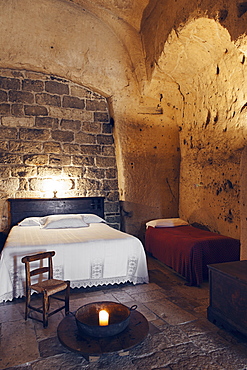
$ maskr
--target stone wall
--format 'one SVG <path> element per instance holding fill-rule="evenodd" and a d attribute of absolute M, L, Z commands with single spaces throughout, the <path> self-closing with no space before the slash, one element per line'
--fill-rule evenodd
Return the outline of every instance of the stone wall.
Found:
<path fill-rule="evenodd" d="M 163 54 L 156 64 L 159 66 L 153 75 L 153 82 L 149 88 L 155 90 L 156 81 L 165 86 L 165 71 L 176 84 L 180 95 L 180 102 L 177 95 L 170 96 L 170 102 L 181 114 L 177 116 L 177 124 L 179 128 L 179 135 L 181 159 L 179 178 L 179 216 L 191 223 L 197 222 L 206 226 L 212 231 L 228 236 L 241 239 L 241 229 L 245 222 L 241 215 L 242 203 L 240 197 L 246 190 L 246 186 L 241 186 L 241 176 L 240 165 L 242 153 L 247 141 L 246 112 L 246 70 L 245 41 L 234 43 L 229 32 L 220 23 L 206 17 L 202 17 L 195 20 L 191 19 L 185 26 L 170 34 L 169 39 L 165 44 Z M 162 91 L 162 95 L 167 97 L 166 91 Z"/>
<path fill-rule="evenodd" d="M 0 223 L 1 231 L 6 230 L 8 226 L 7 198 L 53 197 L 53 191 L 57 191 L 57 197 L 70 197 L 105 196 L 105 215 L 107 222 L 116 228 L 120 226 L 118 187 L 114 142 L 107 101 L 104 97 L 83 87 L 66 80 L 51 76 L 33 72 L 2 69 L 0 73 Z"/>
<path fill-rule="evenodd" d="M 143 39 L 140 30 L 142 19 L 142 11 L 149 1 L 139 1 L 138 8 L 131 2 L 119 7 L 114 0 L 114 16 L 111 10 L 113 4 L 107 3 L 107 10 L 103 5 L 102 1 L 88 2 L 82 6 L 78 1 L 41 0 L 23 0 L 16 5 L 16 0 L 6 2 L 0 2 L 0 33 L 4 35 L 0 40 L 0 68 L 10 68 L 14 70 L 27 70 L 59 77 L 97 92 L 108 99 L 110 113 L 114 120 L 114 140 L 118 173 L 119 195 L 121 201 L 123 225 L 125 231 L 144 240 L 145 222 L 154 218 L 178 216 L 178 187 L 180 158 L 177 119 L 173 106 L 166 96 L 178 96 L 176 82 L 172 83 L 158 78 L 154 89 L 147 90 L 150 83 L 147 79 L 145 62 L 146 54 L 143 48 Z M 156 108 L 162 101 L 163 114 L 157 114 Z M 156 42 L 150 38 L 148 42 Z"/>

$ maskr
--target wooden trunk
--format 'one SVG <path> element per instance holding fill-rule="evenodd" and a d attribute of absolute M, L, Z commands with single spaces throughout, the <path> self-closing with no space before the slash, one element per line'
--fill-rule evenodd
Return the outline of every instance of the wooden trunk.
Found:
<path fill-rule="evenodd" d="M 207 311 L 208 320 L 218 326 L 223 326 L 225 329 L 237 331 L 247 336 L 247 260 L 241 261 L 231 262 L 209 265 L 210 300 L 210 305 Z"/>

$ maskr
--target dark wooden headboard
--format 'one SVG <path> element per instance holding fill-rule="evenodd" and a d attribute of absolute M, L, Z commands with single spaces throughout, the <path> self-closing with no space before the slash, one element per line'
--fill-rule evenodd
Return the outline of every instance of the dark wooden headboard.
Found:
<path fill-rule="evenodd" d="M 39 199 L 35 198 L 22 198 L 8 199 L 10 212 L 10 227 L 15 225 L 22 220 L 27 217 L 39 217 L 53 214 L 84 213 L 92 213 L 104 218 L 104 197 L 79 197 L 77 198 L 43 198 Z"/>

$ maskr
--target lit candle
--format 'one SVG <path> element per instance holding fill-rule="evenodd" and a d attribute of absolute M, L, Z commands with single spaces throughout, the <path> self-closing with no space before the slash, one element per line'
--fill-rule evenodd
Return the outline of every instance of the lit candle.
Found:
<path fill-rule="evenodd" d="M 103 310 L 102 310 L 100 311 L 99 312 L 99 325 L 102 326 L 107 326 L 109 322 L 109 313 L 107 311 Z"/>

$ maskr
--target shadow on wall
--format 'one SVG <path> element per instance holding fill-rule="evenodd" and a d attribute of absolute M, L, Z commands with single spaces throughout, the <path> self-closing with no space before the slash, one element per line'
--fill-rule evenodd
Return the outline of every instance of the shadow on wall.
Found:
<path fill-rule="evenodd" d="M 164 212 L 161 201 L 159 206 L 152 206 L 148 204 L 143 204 L 125 201 L 120 201 L 120 219 L 121 217 L 120 226 L 120 230 L 135 236 L 141 240 L 143 244 L 145 240 L 146 221 L 147 222 L 154 219 L 163 218 L 167 218 L 178 217 L 177 211 L 177 207 L 171 207 L 167 206 L 166 208 L 168 213 L 166 215 Z"/>
<path fill-rule="evenodd" d="M 189 217 L 189 218 L 188 222 L 191 224 L 199 225 L 206 230 L 206 229 L 209 231 L 218 233 L 217 228 L 217 222 L 215 216 L 210 213 L 209 213 L 203 208 L 199 208 L 199 209 L 193 212 Z M 201 223 L 202 217 L 204 221 L 202 222 Z"/>

